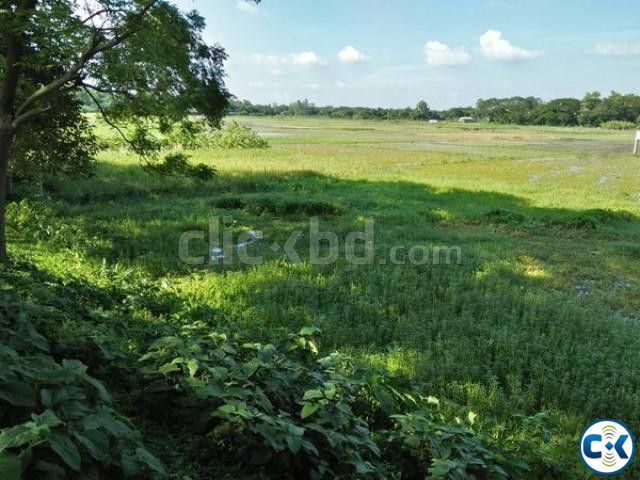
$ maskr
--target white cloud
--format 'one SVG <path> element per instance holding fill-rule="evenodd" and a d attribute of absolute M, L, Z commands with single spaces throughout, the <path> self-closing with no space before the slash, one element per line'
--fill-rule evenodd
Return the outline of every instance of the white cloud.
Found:
<path fill-rule="evenodd" d="M 350 84 L 346 83 L 342 81 L 336 81 L 335 84 L 337 88 L 342 89 L 350 89 L 354 87 Z"/>
<path fill-rule="evenodd" d="M 640 56 L 640 43 L 622 43 L 618 44 L 610 43 L 601 43 L 596 45 L 593 51 L 596 55 L 610 56 Z"/>
<path fill-rule="evenodd" d="M 327 61 L 319 56 L 314 51 L 303 51 L 305 52 L 294 53 L 286 55 L 266 54 L 254 54 L 249 57 L 256 65 L 268 66 L 272 67 L 268 72 L 274 75 L 279 75 L 284 73 L 281 67 L 288 65 L 327 65 Z"/>
<path fill-rule="evenodd" d="M 247 13 L 254 15 L 263 16 L 265 15 L 265 12 L 254 2 L 250 0 L 238 0 L 236 4 L 236 8 L 241 11 Z"/>
<path fill-rule="evenodd" d="M 538 58 L 544 53 L 540 51 L 533 51 L 527 50 L 513 46 L 509 41 L 504 38 L 502 32 L 495 30 L 489 30 L 480 37 L 480 45 L 482 53 L 490 60 L 501 61 L 512 61 Z"/>
<path fill-rule="evenodd" d="M 291 63 L 295 65 L 325 65 L 327 62 L 320 58 L 315 52 L 310 51 L 306 51 L 291 55 Z"/>
<path fill-rule="evenodd" d="M 471 56 L 464 48 L 454 49 L 438 41 L 429 41 L 424 48 L 425 61 L 431 66 L 456 66 L 469 64 L 471 61 Z"/>
<path fill-rule="evenodd" d="M 338 54 L 339 61 L 344 64 L 349 64 L 364 63 L 369 61 L 370 59 L 354 47 L 349 45 L 342 49 Z"/>

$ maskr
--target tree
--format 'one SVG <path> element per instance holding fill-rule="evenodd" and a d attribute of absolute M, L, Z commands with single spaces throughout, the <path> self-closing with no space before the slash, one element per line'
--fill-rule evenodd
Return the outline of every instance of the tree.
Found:
<path fill-rule="evenodd" d="M 34 122 L 42 115 L 64 107 L 58 100 L 64 95 L 83 90 L 93 99 L 98 101 L 97 93 L 109 95 L 113 100 L 108 108 L 97 106 L 113 125 L 113 119 L 152 119 L 164 125 L 195 112 L 202 114 L 212 123 L 218 123 L 227 107 L 229 95 L 223 83 L 223 65 L 226 55 L 222 47 L 206 45 L 202 38 L 204 19 L 195 12 L 183 13 L 165 0 L 0 0 L 0 261 L 7 263 L 5 224 L 8 167 L 15 146 L 28 127 L 35 128 Z"/>
<path fill-rule="evenodd" d="M 556 126 L 576 126 L 578 123 L 579 115 L 581 108 L 581 101 L 571 98 L 560 98 L 541 105 L 532 112 L 531 116 L 533 124 Z"/>
<path fill-rule="evenodd" d="M 418 120 L 428 120 L 430 117 L 430 109 L 427 103 L 423 100 L 421 100 L 416 106 L 414 114 L 414 118 Z"/>

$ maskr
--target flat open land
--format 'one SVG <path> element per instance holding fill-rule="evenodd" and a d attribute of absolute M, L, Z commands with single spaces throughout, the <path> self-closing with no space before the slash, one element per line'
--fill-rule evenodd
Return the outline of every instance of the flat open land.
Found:
<path fill-rule="evenodd" d="M 516 431 L 516 416 L 548 412 L 548 427 L 558 445 L 576 445 L 580 431 L 597 418 L 613 418 L 640 432 L 640 157 L 632 156 L 633 133 L 594 129 L 349 121 L 309 118 L 232 118 L 268 138 L 272 147 L 258 150 L 197 150 L 189 153 L 194 161 L 216 166 L 218 179 L 208 183 L 147 175 L 134 155 L 118 146 L 102 152 L 96 178 L 49 182 L 45 187 L 52 199 L 43 204 L 32 200 L 13 207 L 8 216 L 15 226 L 23 216 L 40 219 L 11 232 L 11 250 L 21 261 L 34 264 L 45 291 L 49 286 L 69 301 L 121 292 L 128 314 L 127 324 L 101 323 L 106 307 L 88 309 L 83 320 L 62 318 L 71 352 L 76 337 L 90 336 L 104 353 L 116 351 L 123 345 L 109 344 L 114 332 L 120 332 L 123 344 L 133 351 L 151 321 L 168 322 L 173 312 L 146 308 L 147 288 L 219 329 L 243 330 L 265 339 L 285 326 L 289 331 L 308 325 L 321 328 L 320 350 L 348 352 L 360 362 L 380 366 L 411 378 L 420 392 L 464 404 L 484 418 L 494 418 Z M 264 256 L 263 265 L 189 266 L 178 256 L 178 241 L 184 231 L 208 229 L 208 218 L 215 215 L 234 217 L 230 228 L 237 234 L 249 230 L 263 231 L 263 239 L 250 246 L 251 254 Z M 335 263 L 311 266 L 306 232 L 296 248 L 302 263 L 290 263 L 272 244 L 284 245 L 292 231 L 307 232 L 310 217 L 320 217 L 320 230 L 336 232 L 341 240 L 351 231 L 363 231 L 365 217 L 375 219 L 375 263 L 370 265 L 351 265 L 342 255 Z M 415 246 L 460 248 L 461 263 L 382 265 L 393 246 Z M 206 256 L 207 240 L 191 242 L 192 251 Z M 566 455 L 570 462 L 579 462 L 577 448 Z"/>

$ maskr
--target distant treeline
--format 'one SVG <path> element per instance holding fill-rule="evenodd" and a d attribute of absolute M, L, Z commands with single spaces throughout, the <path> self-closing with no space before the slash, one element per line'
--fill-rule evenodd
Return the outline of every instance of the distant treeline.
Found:
<path fill-rule="evenodd" d="M 306 99 L 296 101 L 288 105 L 256 105 L 246 100 L 232 100 L 230 114 L 264 116 L 290 115 L 295 116 L 322 116 L 334 118 L 373 120 L 428 120 L 455 121 L 463 117 L 472 117 L 478 120 L 501 124 L 565 126 L 616 126 L 620 128 L 631 128 L 640 124 L 640 96 L 633 94 L 622 94 L 615 92 L 606 97 L 597 92 L 587 93 L 583 99 L 561 98 L 546 102 L 536 97 L 522 97 L 479 99 L 475 107 L 458 107 L 445 110 L 432 110 L 425 101 L 421 101 L 413 108 L 386 108 L 317 106 Z"/>
<path fill-rule="evenodd" d="M 423 120 L 456 121 L 463 117 L 471 117 L 476 120 L 502 124 L 565 126 L 603 126 L 617 128 L 633 128 L 640 125 L 640 96 L 633 94 L 622 94 L 615 92 L 606 97 L 598 92 L 590 92 L 581 99 L 561 98 L 546 102 L 536 97 L 522 97 L 479 99 L 474 107 L 457 107 L 444 110 L 432 110 L 425 101 L 420 101 L 415 107 L 399 108 L 386 108 L 331 106 L 318 106 L 306 99 L 296 101 L 288 105 L 273 104 L 267 105 L 256 105 L 247 100 L 232 100 L 229 110 L 230 114 L 261 116 L 320 116 L 334 118 L 372 120 Z M 87 111 L 97 111 L 94 102 L 85 94 L 80 95 Z M 101 105 L 109 107 L 112 99 L 106 94 L 98 94 Z"/>

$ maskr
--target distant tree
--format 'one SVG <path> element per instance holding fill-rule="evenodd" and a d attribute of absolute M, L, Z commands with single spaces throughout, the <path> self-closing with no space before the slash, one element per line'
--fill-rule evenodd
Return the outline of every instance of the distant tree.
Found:
<path fill-rule="evenodd" d="M 585 95 L 581 101 L 581 104 L 579 116 L 579 124 L 585 126 L 597 126 L 602 123 L 601 112 L 602 96 L 600 92 L 590 92 Z"/>
<path fill-rule="evenodd" d="M 562 99 L 556 99 L 537 107 L 531 114 L 531 119 L 533 124 L 555 126 L 573 126 L 578 125 L 580 110 L 581 112 L 581 101 L 571 98 L 564 98 Z"/>
<path fill-rule="evenodd" d="M 431 117 L 431 112 L 429 107 L 427 103 L 422 99 L 416 106 L 413 117 L 418 120 L 427 120 Z"/>
<path fill-rule="evenodd" d="M 12 161 L 12 154 L 20 155 L 14 147 L 22 142 L 25 134 L 33 135 L 40 131 L 37 122 L 45 114 L 51 115 L 66 108 L 61 96 L 81 90 L 98 102 L 98 93 L 110 95 L 113 105 L 97 107 L 111 119 L 134 119 L 141 128 L 140 118 L 151 119 L 165 125 L 193 112 L 201 113 L 213 123 L 218 122 L 227 107 L 229 95 L 223 84 L 223 65 L 226 55 L 222 47 L 206 45 L 201 35 L 205 25 L 202 17 L 195 12 L 184 14 L 167 0 L 1 0 L 0 5 L 0 261 L 6 263 L 5 211 L 8 171 L 11 162 L 18 170 L 24 166 Z"/>
<path fill-rule="evenodd" d="M 307 98 L 293 102 L 289 106 L 289 114 L 296 116 L 313 115 L 317 114 L 317 108 Z"/>

